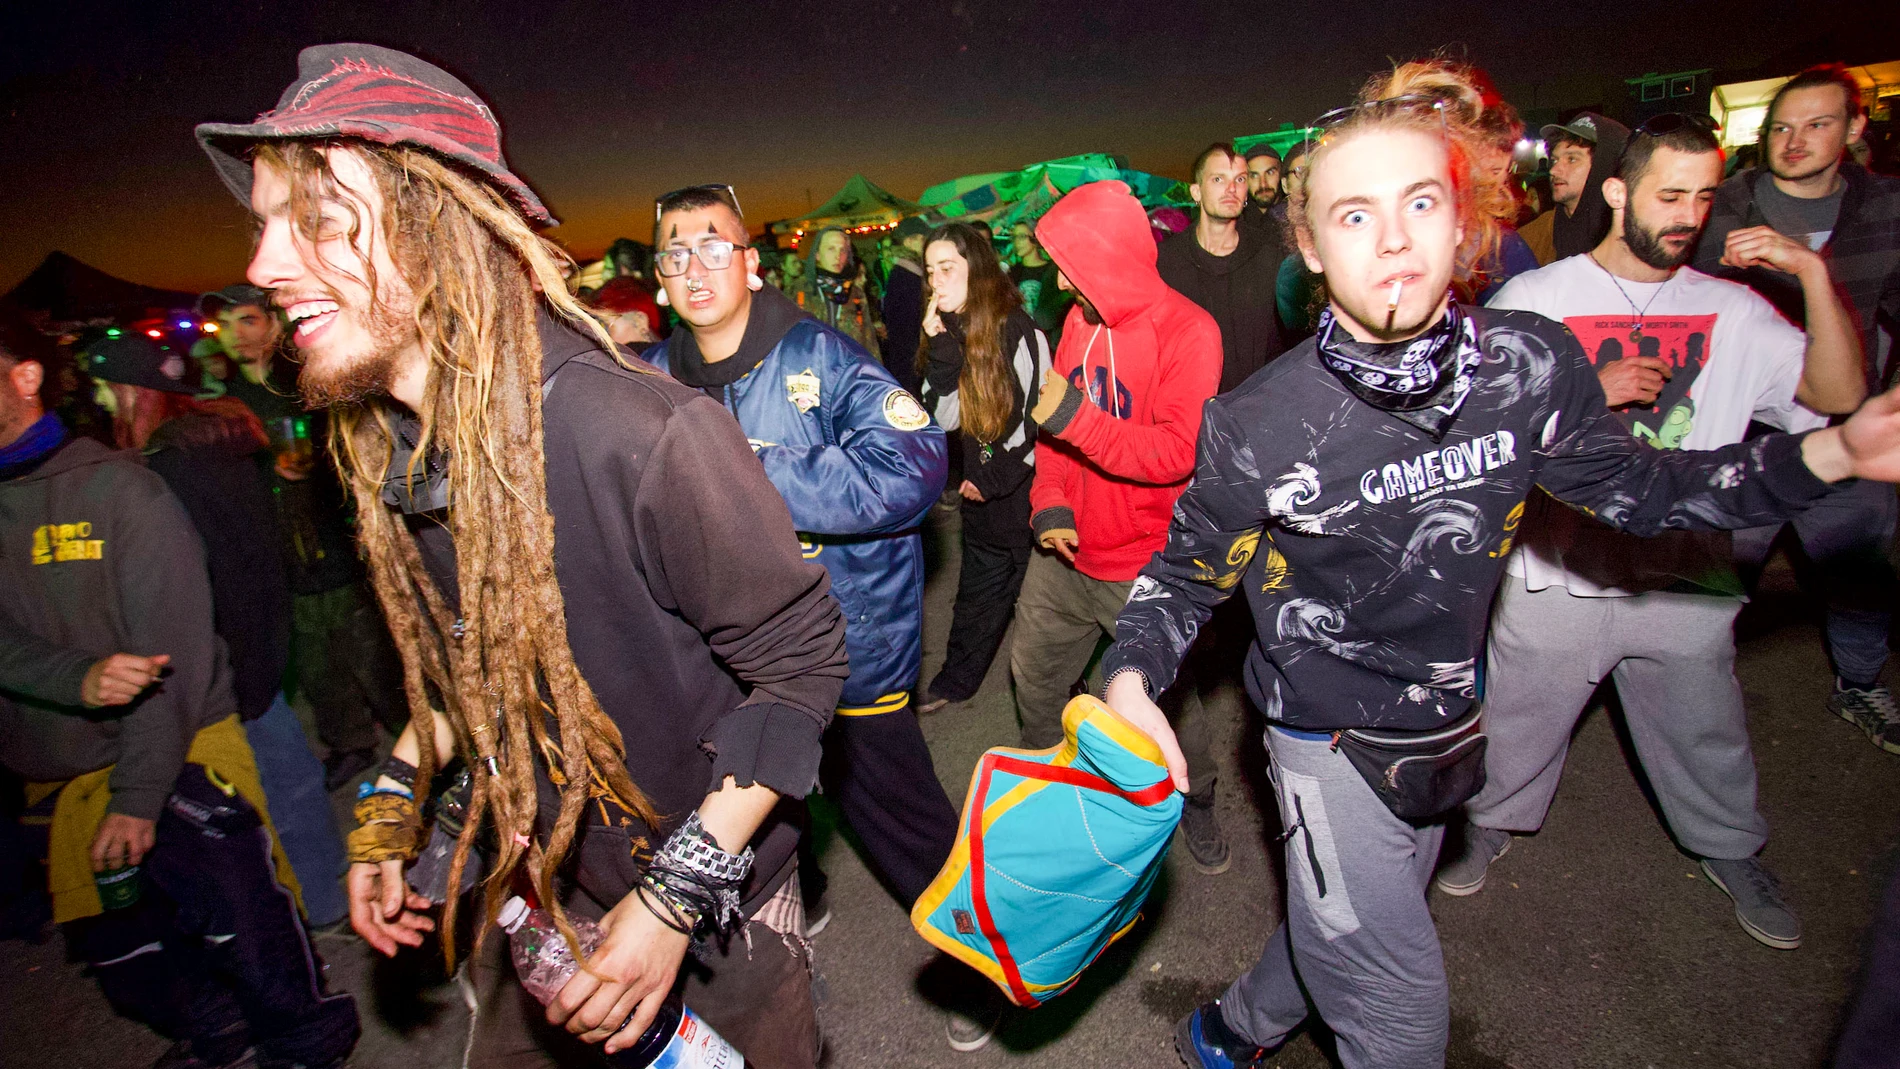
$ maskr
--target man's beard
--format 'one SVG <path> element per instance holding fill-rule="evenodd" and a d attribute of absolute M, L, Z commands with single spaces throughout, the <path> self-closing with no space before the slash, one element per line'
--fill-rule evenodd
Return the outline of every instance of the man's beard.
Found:
<path fill-rule="evenodd" d="M 1081 309 L 1086 323 L 1098 326 L 1105 322 L 1096 308 L 1084 297 L 1078 294 L 1076 298 L 1077 303 Z"/>
<path fill-rule="evenodd" d="M 1674 227 L 1658 232 L 1652 232 L 1642 225 L 1633 212 L 1626 211 L 1623 230 L 1623 237 L 1632 254 L 1643 263 L 1658 270 L 1673 270 L 1688 262 L 1694 251 L 1694 241 L 1686 242 L 1680 251 L 1672 251 L 1663 243 L 1663 239 L 1674 236 L 1694 237 L 1700 231 L 1693 227 Z"/>
<path fill-rule="evenodd" d="M 1250 196 L 1251 203 L 1256 207 L 1264 210 L 1272 207 L 1278 200 L 1279 192 L 1277 188 L 1275 188 Z"/>
<path fill-rule="evenodd" d="M 298 386 L 306 405 L 311 408 L 354 403 L 373 395 L 386 394 L 395 376 L 402 352 L 416 339 L 413 316 L 409 309 L 380 304 L 362 312 L 363 322 L 371 339 L 370 351 L 323 364 L 305 363 L 298 379 Z"/>

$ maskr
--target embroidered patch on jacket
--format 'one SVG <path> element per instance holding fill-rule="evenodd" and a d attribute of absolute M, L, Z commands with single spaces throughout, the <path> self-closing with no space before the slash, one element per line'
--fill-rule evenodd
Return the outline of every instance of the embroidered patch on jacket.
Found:
<path fill-rule="evenodd" d="M 785 376 L 788 400 L 803 414 L 820 405 L 820 381 L 817 375 L 809 368 L 799 373 Z"/>
<path fill-rule="evenodd" d="M 886 420 L 895 428 L 906 431 L 917 431 L 929 426 L 929 416 L 913 396 L 901 388 L 895 388 L 884 399 L 883 410 Z"/>

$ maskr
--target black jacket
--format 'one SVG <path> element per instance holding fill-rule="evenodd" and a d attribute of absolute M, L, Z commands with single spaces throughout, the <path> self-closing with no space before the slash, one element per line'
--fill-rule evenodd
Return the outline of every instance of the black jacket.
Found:
<path fill-rule="evenodd" d="M 1165 283 L 1211 314 L 1221 330 L 1224 363 L 1218 392 L 1226 394 L 1286 349 L 1276 311 L 1276 285 L 1284 251 L 1276 230 L 1263 226 L 1240 226 L 1237 250 L 1226 256 L 1213 256 L 1198 244 L 1193 227 L 1166 239 L 1158 251 L 1157 267 Z"/>
<path fill-rule="evenodd" d="M 1533 485 L 1621 530 L 1648 535 L 1667 529 L 1741 528 L 1780 520 L 1829 491 L 1800 459 L 1800 436 L 1778 435 L 1711 451 L 1659 451 L 1638 443 L 1608 409 L 1593 367 L 1565 327 L 1535 314 L 1469 308 L 1481 357 L 1462 407 L 1441 440 L 1356 398 L 1319 362 L 1310 339 L 1233 393 L 1212 399 L 1205 410 L 1193 480 L 1177 504 L 1166 547 L 1136 579 L 1103 672 L 1138 669 L 1154 693 L 1169 687 L 1200 626 L 1223 599 L 1243 590 L 1257 630 L 1244 670 L 1247 693 L 1269 720 L 1308 730 L 1372 727 L 1403 730 L 1434 729 L 1463 714 L 1473 703 L 1489 608 Z"/>
<path fill-rule="evenodd" d="M 275 360 L 264 383 L 253 383 L 238 369 L 226 383 L 226 396 L 242 401 L 262 422 L 274 441 L 283 437 L 283 420 L 301 420 L 319 459 L 304 480 L 286 480 L 277 472 L 271 450 L 260 450 L 256 456 L 276 515 L 286 575 L 294 595 L 321 594 L 363 580 L 363 569 L 348 518 L 351 512 L 332 465 L 325 460 L 329 422 L 325 412 L 306 412 L 296 391 L 294 370 Z"/>
<path fill-rule="evenodd" d="M 1037 426 L 1029 414 L 1051 362 L 1049 340 L 1021 308 L 1013 310 L 1004 324 L 1002 349 L 1011 359 L 1013 397 L 1010 417 L 1001 435 L 992 444 L 979 441 L 962 426 L 959 382 L 964 360 L 965 328 L 960 315 L 943 315 L 944 330 L 930 339 L 922 404 L 948 430 L 961 430 L 963 445 L 963 477 L 976 486 L 984 501 L 961 500 L 962 537 L 997 546 L 1026 546 L 1032 544 L 1030 492 L 1034 467 Z"/>
<path fill-rule="evenodd" d="M 194 413 L 168 421 L 153 434 L 145 449 L 147 466 L 159 474 L 183 506 L 204 544 L 214 610 L 214 630 L 228 648 L 239 714 L 247 721 L 262 716 L 279 693 L 288 663 L 291 626 L 291 594 L 280 549 L 281 537 L 270 494 L 253 455 L 263 446 L 248 423 Z"/>
<path fill-rule="evenodd" d="M 1883 319 L 1890 328 L 1900 327 L 1900 178 L 1872 174 L 1853 162 L 1843 162 L 1839 171 L 1846 185 L 1833 233 L 1822 250 L 1831 278 L 1860 331 L 1870 390 L 1880 391 L 1892 377 L 1891 368 L 1879 368 L 1876 328 Z M 1754 199 L 1758 183 L 1772 180 L 1765 171 L 1750 168 L 1729 178 L 1718 189 L 1708 225 L 1696 248 L 1695 268 L 1752 287 L 1797 325 L 1805 325 L 1805 301 L 1801 285 L 1794 276 L 1768 267 L 1730 268 L 1720 263 L 1730 231 L 1769 224 Z"/>
<path fill-rule="evenodd" d="M 1619 122 L 1597 115 L 1590 115 L 1596 126 L 1598 138 L 1592 153 L 1592 163 L 1585 189 L 1573 211 L 1567 213 L 1561 208 L 1553 208 L 1553 242 L 1556 260 L 1589 252 L 1601 242 L 1612 224 L 1612 212 L 1602 194 L 1603 182 L 1613 174 L 1631 134 L 1630 130 Z"/>
<path fill-rule="evenodd" d="M 885 281 L 882 305 L 882 318 L 886 331 L 882 352 L 885 366 L 900 385 L 913 394 L 920 392 L 921 383 L 915 364 L 922 334 L 924 284 L 921 270 L 913 259 L 899 259 L 892 267 Z"/>
<path fill-rule="evenodd" d="M 575 848 L 578 885 L 603 906 L 619 902 L 638 876 L 635 849 L 655 846 L 731 774 L 741 786 L 760 783 L 791 799 L 800 799 L 816 784 L 821 734 L 834 713 L 847 672 L 843 616 L 821 565 L 803 560 L 786 506 L 763 472 L 735 421 L 719 403 L 630 357 L 618 358 L 589 336 L 543 313 L 543 417 L 548 503 L 555 522 L 555 576 L 564 597 L 569 644 L 585 680 L 623 736 L 628 773 L 665 819 L 657 830 L 589 805 Z M 455 553 L 449 533 L 428 508 L 446 465 L 435 456 L 413 503 L 399 489 L 408 457 L 397 451 L 384 499 L 408 512 L 430 570 L 447 592 L 455 589 Z M 745 893 L 747 913 L 759 907 L 790 871 L 799 833 L 792 805 L 766 821 L 752 842 L 758 856 Z M 546 831 L 555 815 L 544 774 L 541 820 Z"/>

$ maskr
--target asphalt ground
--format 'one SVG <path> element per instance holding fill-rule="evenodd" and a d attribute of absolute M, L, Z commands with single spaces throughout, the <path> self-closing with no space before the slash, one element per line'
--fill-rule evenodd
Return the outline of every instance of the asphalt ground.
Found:
<path fill-rule="evenodd" d="M 1476 897 L 1431 896 L 1452 983 L 1452 1069 L 1627 1067 L 1821 1067 L 1860 966 L 1862 939 L 1883 882 L 1900 859 L 1900 757 L 1883 753 L 1823 707 L 1830 686 L 1816 607 L 1779 560 L 1740 623 L 1740 664 L 1771 841 L 1765 855 L 1805 922 L 1804 947 L 1791 953 L 1762 947 L 1737 928 L 1729 903 L 1673 844 L 1647 794 L 1612 709 L 1595 708 L 1578 729 L 1564 780 L 1543 832 L 1516 842 Z M 820 801 L 818 839 L 835 917 L 815 942 L 821 1015 L 830 1067 L 1173 1067 L 1172 1023 L 1251 965 L 1280 913 L 1282 879 L 1272 842 L 1280 830 L 1262 770 L 1261 726 L 1232 679 L 1216 681 L 1204 692 L 1222 774 L 1218 807 L 1235 855 L 1228 873 L 1204 877 L 1176 850 L 1136 929 L 1094 964 L 1077 987 L 1039 1010 L 1011 1012 L 994 1043 L 973 1055 L 950 1051 L 933 991 L 936 960 Z M 115 1017 L 55 936 L 40 944 L 0 942 L 0 1066 L 144 1069 L 166 1045 L 141 1027 Z M 366 1031 L 351 1065 L 365 1069 L 433 1069 L 460 1064 L 467 1017 L 457 987 L 434 976 L 428 959 L 380 960 L 351 935 L 319 940 L 334 987 L 357 993 Z M 960 807 L 969 772 L 984 748 L 1017 741 L 1004 656 L 975 699 L 923 720 L 943 786 Z M 934 511 L 927 530 L 932 569 L 926 592 L 925 679 L 942 659 L 956 574 L 955 517 Z M 1323 1027 L 1300 1032 L 1269 1064 L 1296 1069 L 1331 1065 Z M 348 790 L 337 793 L 338 812 L 347 817 Z"/>

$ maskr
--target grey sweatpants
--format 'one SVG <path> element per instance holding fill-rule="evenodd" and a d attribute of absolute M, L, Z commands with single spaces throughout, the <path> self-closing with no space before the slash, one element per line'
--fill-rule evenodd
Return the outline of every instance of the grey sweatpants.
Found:
<path fill-rule="evenodd" d="M 1345 1069 L 1438 1069 L 1443 1066 L 1449 1026 L 1449 997 L 1444 962 L 1425 892 L 1439 854 L 1444 824 L 1417 826 L 1393 816 L 1343 754 L 1333 751 L 1327 738 L 1297 736 L 1276 727 L 1268 729 L 1269 767 L 1286 837 L 1287 919 L 1272 935 L 1259 962 L 1228 989 L 1221 999 L 1222 1016 L 1232 1029 L 1261 1046 L 1275 1046 L 1314 1009 L 1335 1033 Z"/>
<path fill-rule="evenodd" d="M 1522 579 L 1507 576 L 1494 611 L 1489 639 L 1483 726 L 1489 736 L 1486 786 L 1466 807 L 1472 824 L 1498 830 L 1529 833 L 1540 828 L 1558 785 L 1572 732 L 1598 683 L 1607 675 L 1614 679 L 1636 751 L 1673 833 L 1684 848 L 1703 857 L 1732 860 L 1753 857 L 1767 841 L 1768 825 L 1757 809 L 1757 782 L 1740 686 L 1734 673 L 1733 621 L 1743 602 L 1731 597 L 1658 591 L 1629 597 L 1577 598 L 1560 586 L 1529 592 Z"/>

